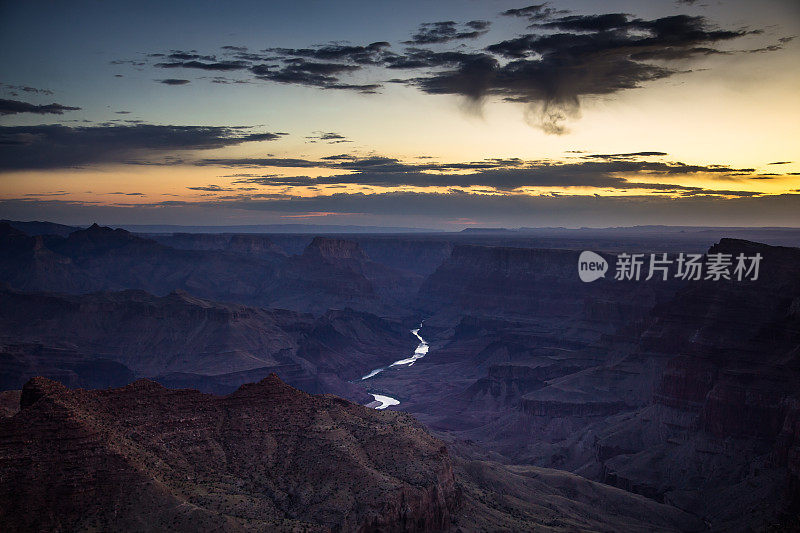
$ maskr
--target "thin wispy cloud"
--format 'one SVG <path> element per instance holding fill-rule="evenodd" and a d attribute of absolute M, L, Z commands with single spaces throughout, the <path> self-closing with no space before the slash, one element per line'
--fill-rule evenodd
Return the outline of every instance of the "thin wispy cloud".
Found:
<path fill-rule="evenodd" d="M 61 115 L 69 111 L 76 111 L 82 109 L 78 107 L 67 106 L 55 103 L 40 105 L 33 104 L 26 102 L 16 100 L 0 99 L 0 115 L 10 115 L 27 113 L 40 115 L 51 114 Z"/>
<path fill-rule="evenodd" d="M 346 137 L 335 132 L 328 132 L 318 131 L 304 138 L 310 143 L 322 143 L 331 144 L 352 143 L 353 141 L 346 138 Z"/>

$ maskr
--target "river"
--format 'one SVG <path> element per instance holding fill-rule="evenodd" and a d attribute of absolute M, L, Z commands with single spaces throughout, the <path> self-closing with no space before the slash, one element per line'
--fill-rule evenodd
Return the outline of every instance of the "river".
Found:
<path fill-rule="evenodd" d="M 418 328 L 411 330 L 412 334 L 417 337 L 420 342 L 411 357 L 396 361 L 385 367 L 378 368 L 373 370 L 361 378 L 362 381 L 369 379 L 389 368 L 400 366 L 411 366 L 419 359 L 426 356 L 429 348 L 428 344 L 419 334 L 422 324 Z M 386 395 L 370 392 L 374 399 L 374 403 L 368 404 L 376 409 L 384 409 L 390 406 L 400 404 L 399 400 Z M 376 401 L 378 405 L 373 405 Z"/>

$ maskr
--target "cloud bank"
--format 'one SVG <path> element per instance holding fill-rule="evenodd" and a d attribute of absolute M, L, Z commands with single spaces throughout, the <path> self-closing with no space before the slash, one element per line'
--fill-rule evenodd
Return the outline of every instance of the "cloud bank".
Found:
<path fill-rule="evenodd" d="M 780 38 L 775 44 L 747 50 L 733 50 L 724 46 L 743 37 L 763 33 L 760 29 L 722 28 L 704 16 L 683 14 L 647 19 L 624 13 L 582 14 L 556 9 L 544 3 L 502 12 L 500 18 L 524 20 L 527 24 L 524 34 L 479 47 L 475 43 L 491 37 L 489 21 L 473 20 L 461 23 L 451 20 L 424 23 L 395 49 L 388 40 L 359 45 L 338 42 L 301 48 L 266 48 L 254 52 L 243 46 L 227 45 L 212 53 L 177 50 L 147 54 L 144 61 L 122 60 L 115 63 L 150 64 L 152 68 L 209 71 L 221 74 L 213 79 L 216 83 L 262 81 L 372 94 L 379 91 L 388 82 L 404 84 L 431 95 L 453 95 L 466 99 L 472 109 L 479 109 L 484 99 L 495 98 L 523 104 L 530 123 L 550 134 L 566 134 L 568 121 L 579 117 L 582 98 L 614 94 L 689 71 L 686 62 L 695 58 L 776 51 L 791 41 L 791 37 Z M 406 77 L 385 77 L 393 71 L 406 72 Z"/>
<path fill-rule="evenodd" d="M 0 170 L 12 170 L 74 167 L 102 163 L 122 163 L 159 164 L 153 157 L 170 156 L 175 152 L 221 148 L 253 141 L 268 141 L 277 139 L 286 134 L 279 132 L 253 132 L 248 128 L 213 126 L 183 126 L 140 124 L 115 125 L 106 124 L 87 126 L 43 125 L 27 126 L 0 126 Z"/>

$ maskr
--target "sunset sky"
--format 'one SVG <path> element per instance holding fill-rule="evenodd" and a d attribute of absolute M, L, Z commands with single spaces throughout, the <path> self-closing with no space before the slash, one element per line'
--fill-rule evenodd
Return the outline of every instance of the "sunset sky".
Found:
<path fill-rule="evenodd" d="M 800 226 L 800 37 L 800 3 L 793 1 L 567 1 L 533 5 L 496 0 L 491 1 L 101 2 L 0 2 L 0 218 L 48 220 L 65 223 L 230 225 L 300 223 L 419 227 L 455 230 L 472 226 L 610 226 L 642 224 Z"/>

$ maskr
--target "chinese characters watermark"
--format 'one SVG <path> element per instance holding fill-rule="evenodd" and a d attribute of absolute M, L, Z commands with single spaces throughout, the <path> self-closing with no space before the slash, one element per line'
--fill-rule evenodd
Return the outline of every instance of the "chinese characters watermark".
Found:
<path fill-rule="evenodd" d="M 762 256 L 759 252 L 753 255 L 720 253 L 700 254 L 682 252 L 676 255 L 664 253 L 620 253 L 616 258 L 614 279 L 619 281 L 628 280 L 638 281 L 655 279 L 666 281 L 670 279 L 693 281 L 706 280 L 717 281 L 721 280 L 754 281 L 758 279 Z M 590 282 L 605 276 L 609 266 L 605 258 L 594 252 L 585 251 L 580 254 L 578 268 L 580 279 L 585 282 Z"/>

